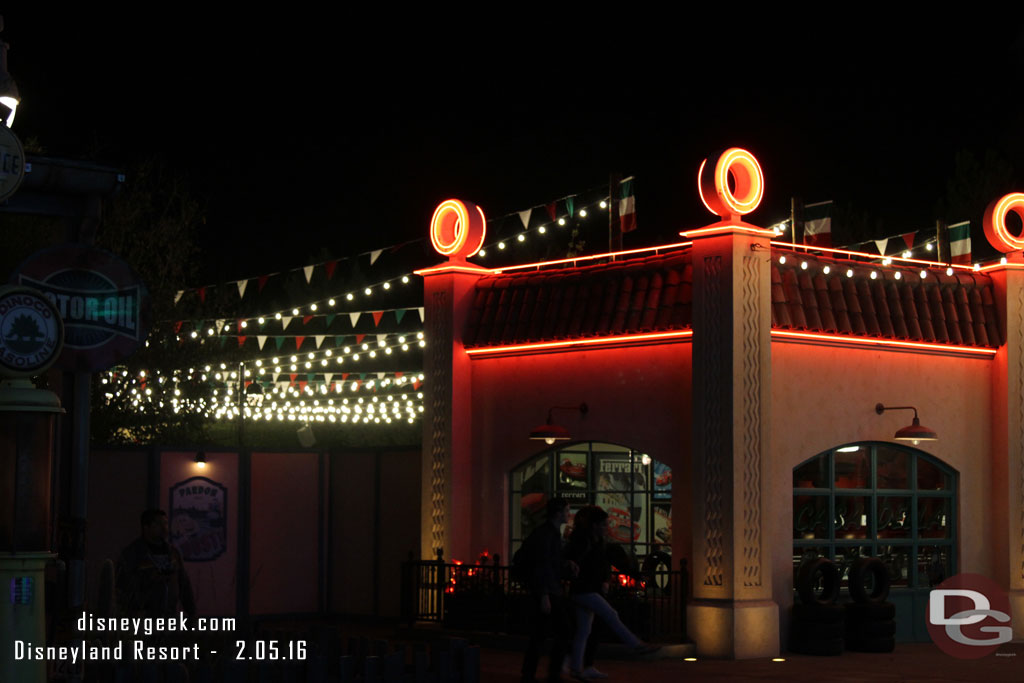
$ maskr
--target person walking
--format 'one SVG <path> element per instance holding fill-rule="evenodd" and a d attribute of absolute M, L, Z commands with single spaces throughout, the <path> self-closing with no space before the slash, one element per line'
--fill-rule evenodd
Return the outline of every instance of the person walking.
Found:
<path fill-rule="evenodd" d="M 523 550 L 526 554 L 529 567 L 527 586 L 530 592 L 530 609 L 528 616 L 531 632 L 521 669 L 521 683 L 534 683 L 543 643 L 550 633 L 552 638 L 550 651 L 547 681 L 554 683 L 562 680 L 560 675 L 562 662 L 566 656 L 571 625 L 570 607 L 565 598 L 561 578 L 573 575 L 577 568 L 564 560 L 560 529 L 568 520 L 568 501 L 558 497 L 549 499 L 546 506 L 547 518 L 545 523 L 536 528 L 523 543 Z"/>
<path fill-rule="evenodd" d="M 565 556 L 578 566 L 578 572 L 570 586 L 570 598 L 575 606 L 576 618 L 576 628 L 570 655 L 570 673 L 575 680 L 584 681 L 608 677 L 591 665 L 584 669 L 584 657 L 595 616 L 599 616 L 619 639 L 630 647 L 632 653 L 638 655 L 648 654 L 657 651 L 661 647 L 645 643 L 624 625 L 615 609 L 608 603 L 604 596 L 608 592 L 611 570 L 604 543 L 608 533 L 608 514 L 599 506 L 588 506 L 577 512 Z"/>
<path fill-rule="evenodd" d="M 117 563 L 115 583 L 119 616 L 126 617 L 176 617 L 181 610 L 192 620 L 196 618 L 196 604 L 191 585 L 180 552 L 168 542 L 169 527 L 166 513 L 158 509 L 150 509 L 143 512 L 140 518 L 141 536 L 124 548 Z"/>

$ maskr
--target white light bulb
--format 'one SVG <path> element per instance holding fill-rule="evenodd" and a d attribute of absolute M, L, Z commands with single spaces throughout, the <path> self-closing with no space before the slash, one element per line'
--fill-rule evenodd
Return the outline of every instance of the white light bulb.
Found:
<path fill-rule="evenodd" d="M 501 242 L 499 242 L 498 245 L 499 250 L 504 250 L 506 245 L 505 244 L 503 241 Z"/>
<path fill-rule="evenodd" d="M 364 294 L 369 296 L 370 294 L 371 296 L 372 292 L 371 288 L 368 287 L 364 289 Z"/>
<path fill-rule="evenodd" d="M 602 209 L 606 209 L 607 207 L 607 203 L 605 200 L 601 200 L 599 204 L 600 208 Z"/>
<path fill-rule="evenodd" d="M 830 273 L 830 266 L 827 265 L 823 267 L 823 273 L 827 275 L 828 274 Z"/>
<path fill-rule="evenodd" d="M 786 257 L 784 256 L 780 256 L 779 261 L 780 264 L 785 264 L 786 262 Z"/>
<path fill-rule="evenodd" d="M 240 324 L 240 327 L 244 329 L 247 328 L 247 321 L 243 320 Z"/>
<path fill-rule="evenodd" d="M 265 323 L 265 318 L 261 316 L 261 317 L 258 318 L 258 322 L 261 326 L 262 325 Z"/>
<path fill-rule="evenodd" d="M 319 306 L 315 303 L 314 303 L 310 305 L 310 310 L 314 312 L 317 311 L 318 307 Z"/>
<path fill-rule="evenodd" d="M 409 277 L 406 275 L 402 277 L 401 281 L 404 283 L 408 283 L 409 281 Z"/>
<path fill-rule="evenodd" d="M 279 312 L 278 311 L 275 315 L 275 319 L 280 320 L 282 319 L 282 314 Z"/>
<path fill-rule="evenodd" d="M 525 240 L 525 235 L 522 233 L 521 233 L 517 236 L 517 240 L 520 242 L 524 242 Z"/>
<path fill-rule="evenodd" d="M 587 216 L 587 212 L 586 209 L 581 209 L 579 213 L 579 214 L 581 217 L 585 217 Z"/>
<path fill-rule="evenodd" d="M 900 280 L 902 278 L 902 274 L 900 271 L 896 271 L 898 272 L 895 272 L 894 277 L 896 280 Z"/>
<path fill-rule="evenodd" d="M 846 276 L 850 279 L 853 275 L 853 271 L 852 269 L 848 269 L 846 272 Z"/>
<path fill-rule="evenodd" d="M 560 218 L 558 219 L 558 223 L 560 226 L 564 226 L 566 223 L 565 219 L 564 218 Z"/>
<path fill-rule="evenodd" d="M 946 271 L 946 275 L 948 276 L 952 276 L 954 271 L 952 267 L 947 267 Z"/>
<path fill-rule="evenodd" d="M 808 266 L 808 264 L 806 261 L 802 261 L 800 266 L 802 270 L 807 270 Z"/>
<path fill-rule="evenodd" d="M 351 300 L 350 301 L 354 299 L 354 297 L 353 293 L 348 293 L 346 296 L 347 300 Z"/>
<path fill-rule="evenodd" d="M 927 273 L 925 270 L 921 270 L 920 273 L 920 277 L 921 279 L 925 279 L 927 277 Z"/>
<path fill-rule="evenodd" d="M 328 302 L 328 305 L 333 307 L 334 305 L 335 307 L 336 303 L 335 299 L 331 298 Z"/>
<path fill-rule="evenodd" d="M 545 234 L 546 233 L 546 229 L 544 226 L 540 226 L 537 231 L 541 234 Z"/>
<path fill-rule="evenodd" d="M 877 272 L 875 271 L 871 271 L 870 276 L 870 277 L 872 280 L 877 279 Z"/>
<path fill-rule="evenodd" d="M 902 257 L 905 258 L 909 258 L 912 256 L 912 252 L 909 250 L 907 250 L 902 253 Z"/>

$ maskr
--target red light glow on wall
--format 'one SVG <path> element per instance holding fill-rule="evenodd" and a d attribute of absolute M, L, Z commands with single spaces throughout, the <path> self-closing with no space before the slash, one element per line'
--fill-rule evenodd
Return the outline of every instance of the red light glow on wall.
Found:
<path fill-rule="evenodd" d="M 886 347 L 927 352 L 942 352 L 960 354 L 965 354 L 990 357 L 996 355 L 996 349 L 936 343 L 903 341 L 870 337 L 862 337 L 847 335 L 834 335 L 811 332 L 801 332 L 774 329 L 770 331 L 772 336 L 785 339 L 804 340 L 812 342 L 828 342 L 842 344 L 862 345 L 872 347 Z"/>
<path fill-rule="evenodd" d="M 698 188 L 701 199 L 710 212 L 725 219 L 736 219 L 755 210 L 763 197 L 764 182 L 762 170 L 756 159 L 749 151 L 734 147 L 722 152 L 713 169 L 709 167 L 707 158 L 702 162 L 698 174 Z M 733 180 L 733 188 L 728 187 L 730 174 Z"/>
<path fill-rule="evenodd" d="M 1024 250 L 1024 234 L 1017 236 L 1011 234 L 1006 224 L 1006 219 L 1009 212 L 1013 210 L 1024 223 L 1024 193 L 1010 193 L 988 205 L 984 214 L 983 223 L 985 235 L 994 248 L 1004 253 Z"/>
<path fill-rule="evenodd" d="M 693 330 L 677 330 L 668 332 L 613 336 L 605 337 L 583 338 L 553 342 L 539 342 L 468 349 L 466 353 L 471 356 L 503 355 L 521 352 L 552 350 L 565 350 L 574 347 L 578 348 L 598 346 L 614 346 L 626 344 L 688 338 L 693 336 Z"/>
<path fill-rule="evenodd" d="M 455 259 L 463 259 L 473 256 L 482 247 L 486 232 L 486 220 L 482 209 L 475 204 L 454 199 L 444 200 L 436 209 L 431 220 L 430 234 L 432 243 L 436 251 L 442 255 Z"/>

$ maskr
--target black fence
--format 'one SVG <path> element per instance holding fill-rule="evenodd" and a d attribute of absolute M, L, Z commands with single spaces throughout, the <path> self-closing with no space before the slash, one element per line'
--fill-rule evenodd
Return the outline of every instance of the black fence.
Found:
<path fill-rule="evenodd" d="M 451 629 L 500 633 L 528 633 L 529 593 L 510 577 L 510 567 L 501 565 L 499 556 L 478 564 L 446 563 L 440 553 L 437 560 L 408 560 L 402 564 L 401 602 L 403 619 L 411 625 L 417 622 L 434 622 Z M 684 558 L 676 570 L 664 568 L 632 574 L 613 573 L 607 600 L 618 612 L 624 624 L 644 640 L 655 642 L 684 642 L 686 638 L 686 606 L 689 587 L 689 573 Z M 594 627 L 600 637 L 603 624 L 595 623 Z"/>

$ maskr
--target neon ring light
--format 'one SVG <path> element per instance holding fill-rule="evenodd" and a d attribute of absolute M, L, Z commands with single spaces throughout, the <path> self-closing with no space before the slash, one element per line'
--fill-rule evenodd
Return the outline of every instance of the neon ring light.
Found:
<path fill-rule="evenodd" d="M 985 212 L 983 223 L 985 235 L 994 248 L 1004 253 L 1024 250 L 1024 234 L 1017 236 L 1011 234 L 1006 224 L 1006 216 L 1012 210 L 1024 221 L 1024 193 L 1010 193 L 988 205 Z"/>
<path fill-rule="evenodd" d="M 454 199 L 448 199 L 438 205 L 431 220 L 430 234 L 432 243 L 437 252 L 452 259 L 462 259 L 472 256 L 478 252 L 483 244 L 486 230 L 486 220 L 482 209 L 475 204 Z"/>
<path fill-rule="evenodd" d="M 708 166 L 706 158 L 702 163 L 698 173 L 698 187 L 701 200 L 710 212 L 726 219 L 747 214 L 755 210 L 762 199 L 764 182 L 762 170 L 756 159 L 749 151 L 739 148 L 729 148 L 721 154 L 713 169 Z M 731 173 L 733 178 L 735 189 L 730 189 L 728 180 Z"/>

